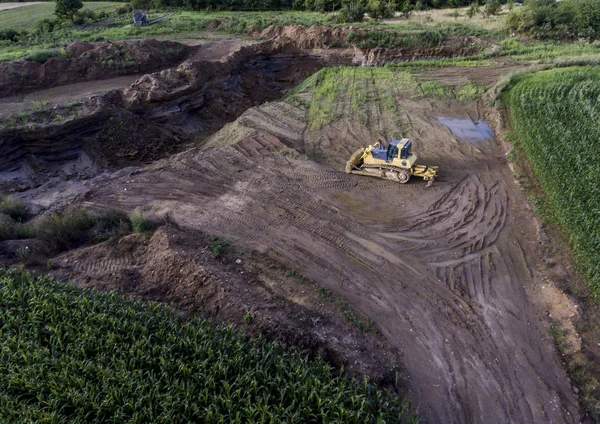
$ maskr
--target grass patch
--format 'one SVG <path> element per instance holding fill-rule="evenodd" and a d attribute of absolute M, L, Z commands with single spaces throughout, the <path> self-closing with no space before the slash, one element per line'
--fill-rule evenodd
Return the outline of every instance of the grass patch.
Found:
<path fill-rule="evenodd" d="M 473 101 L 479 98 L 485 91 L 485 87 L 475 84 L 469 83 L 460 89 L 456 94 L 456 100 L 463 102 Z"/>
<path fill-rule="evenodd" d="M 420 85 L 422 92 L 422 97 L 436 98 L 445 100 L 449 100 L 454 98 L 454 94 L 450 87 L 444 84 L 433 81 L 425 82 Z"/>
<path fill-rule="evenodd" d="M 600 70 L 590 67 L 583 68 L 557 69 L 529 75 L 522 75 L 511 90 L 502 98 L 509 107 L 516 135 L 515 144 L 524 151 L 541 183 L 553 215 L 562 228 L 569 234 L 569 243 L 574 252 L 577 263 L 586 276 L 594 297 L 600 301 L 600 185 L 596 182 L 600 164 Z"/>
<path fill-rule="evenodd" d="M 19 30 L 30 30 L 34 28 L 37 22 L 47 18 L 51 19 L 54 18 L 55 2 L 46 2 L 39 4 L 26 6 L 3 11 L 0 14 L 0 28 L 11 28 Z M 105 11 L 110 13 L 126 3 L 112 2 L 103 2 L 83 2 L 84 6 L 82 10 L 91 10 L 95 12 Z"/>
<path fill-rule="evenodd" d="M 47 277 L 35 278 L 24 272 L 0 270 L 0 302 L 2 309 L 0 348 L 3 355 L 0 365 L 0 413 L 6 422 L 105 422 L 118 418 L 119 422 L 146 422 L 159 423 L 192 422 L 214 423 L 223 422 L 363 422 L 417 423 L 417 419 L 411 416 L 407 403 L 365 381 L 360 383 L 336 372 L 321 360 L 312 361 L 275 343 L 250 339 L 230 326 L 215 326 L 197 317 L 185 322 L 167 307 L 124 299 L 115 294 L 103 294 L 52 281 Z"/>
<path fill-rule="evenodd" d="M 342 119 L 361 123 L 366 126 L 377 122 L 387 138 L 397 137 L 405 130 L 399 117 L 402 113 L 400 99 L 404 96 L 414 98 L 434 98 L 452 102 L 463 102 L 475 100 L 484 92 L 484 87 L 472 84 L 468 84 L 456 92 L 454 88 L 438 82 L 418 82 L 413 69 L 391 66 L 380 68 L 341 67 L 322 69 L 307 80 L 286 97 L 286 101 L 295 105 L 301 104 L 295 99 L 310 99 L 307 106 L 309 117 L 309 128 L 314 131 L 319 130 L 331 123 Z"/>

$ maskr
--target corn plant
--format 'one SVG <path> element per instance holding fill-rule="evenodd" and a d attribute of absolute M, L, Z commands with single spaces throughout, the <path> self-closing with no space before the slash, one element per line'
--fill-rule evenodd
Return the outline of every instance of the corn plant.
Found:
<path fill-rule="evenodd" d="M 403 402 L 393 395 L 378 389 L 367 381 L 360 383 L 334 370 L 321 360 L 311 361 L 296 352 L 284 349 L 281 344 L 249 339 L 231 326 L 213 326 L 207 321 L 197 318 L 185 321 L 167 307 L 125 299 L 115 294 L 102 294 L 53 281 L 48 277 L 35 278 L 25 272 L 0 270 L 0 416 L 3 422 L 87 423 L 92 422 L 129 423 L 278 423 L 385 423 L 418 422 Z"/>
<path fill-rule="evenodd" d="M 569 241 L 579 265 L 586 275 L 595 297 L 600 300 L 600 185 L 597 180 L 600 169 L 600 70 L 591 66 L 547 71 L 525 77 L 503 97 L 509 107 L 516 134 L 516 143 L 525 153 L 542 185 L 554 219 L 569 233 Z"/>

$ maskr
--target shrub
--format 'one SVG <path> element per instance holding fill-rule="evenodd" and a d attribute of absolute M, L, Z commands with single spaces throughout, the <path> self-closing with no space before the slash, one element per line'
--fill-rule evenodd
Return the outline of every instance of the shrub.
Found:
<path fill-rule="evenodd" d="M 28 57 L 29 60 L 44 64 L 49 58 L 57 56 L 61 53 L 55 50 L 33 50 Z"/>
<path fill-rule="evenodd" d="M 484 10 L 484 16 L 487 17 L 494 15 L 496 15 L 501 9 L 502 5 L 500 1 L 501 0 L 487 0 Z"/>
<path fill-rule="evenodd" d="M 467 15 L 471 20 L 479 11 L 479 5 L 478 1 L 476 1 L 470 5 L 467 11 Z"/>
<path fill-rule="evenodd" d="M 35 33 L 40 34 L 48 34 L 53 32 L 59 25 L 58 21 L 54 19 L 46 18 L 37 22 L 35 26 Z"/>
<path fill-rule="evenodd" d="M 19 40 L 20 36 L 19 32 L 13 29 L 3 29 L 5 30 L 0 30 L 0 40 L 9 40 L 7 41 L 15 42 Z"/>
<path fill-rule="evenodd" d="M 59 251 L 70 249 L 78 246 L 82 244 L 87 240 L 88 232 L 94 225 L 94 221 L 90 213 L 84 210 L 77 210 L 73 211 L 68 211 L 61 214 L 55 213 L 44 217 L 38 222 L 37 229 L 38 237 L 52 244 L 55 249 Z"/>
<path fill-rule="evenodd" d="M 134 232 L 139 233 L 150 231 L 154 230 L 158 226 L 156 222 L 152 220 L 144 213 L 140 207 L 134 209 L 130 216 L 131 225 Z"/>
<path fill-rule="evenodd" d="M 353 2 L 346 5 L 340 9 L 337 15 L 336 20 L 337 23 L 343 23 L 362 22 L 364 18 L 365 10 L 364 5 L 360 2 Z"/>
<path fill-rule="evenodd" d="M 394 13 L 394 9 L 390 3 L 383 0 L 367 0 L 366 10 L 370 17 L 376 20 L 381 19 L 389 18 L 393 17 Z"/>
<path fill-rule="evenodd" d="M 0 213 L 8 215 L 11 218 L 16 221 L 21 222 L 25 221 L 29 215 L 29 208 L 27 204 L 21 200 L 10 196 L 8 196 L 0 200 Z"/>
<path fill-rule="evenodd" d="M 6 240 L 10 240 L 25 239 L 34 238 L 36 235 L 35 228 L 29 227 L 22 223 L 16 222 L 11 218 L 8 215 L 0 214 L 0 241 Z"/>
<path fill-rule="evenodd" d="M 76 12 L 84 6 L 81 0 L 56 0 L 55 14 L 59 19 L 64 20 L 68 20 L 73 21 Z"/>
<path fill-rule="evenodd" d="M 125 235 L 131 233 L 132 229 L 132 224 L 130 219 L 125 212 L 117 210 L 110 210 L 107 212 L 92 215 L 92 220 L 94 221 L 93 236 L 94 241 L 100 242 Z"/>
<path fill-rule="evenodd" d="M 215 259 L 219 259 L 233 250 L 233 246 L 229 240 L 225 238 L 218 237 L 214 237 L 211 242 L 211 250 L 212 254 Z"/>

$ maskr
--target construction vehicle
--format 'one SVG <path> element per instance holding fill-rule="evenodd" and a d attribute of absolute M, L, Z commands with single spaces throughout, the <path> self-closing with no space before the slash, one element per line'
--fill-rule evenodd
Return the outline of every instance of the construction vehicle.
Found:
<path fill-rule="evenodd" d="M 437 176 L 438 170 L 438 166 L 434 166 L 416 165 L 417 155 L 412 152 L 412 142 L 406 138 L 390 141 L 387 148 L 380 143 L 375 144 L 358 150 L 353 154 L 347 162 L 345 172 L 354 174 L 378 177 L 384 179 L 389 179 L 404 184 L 408 182 L 412 176 L 421 177 L 428 182 L 427 187 L 431 186 Z"/>

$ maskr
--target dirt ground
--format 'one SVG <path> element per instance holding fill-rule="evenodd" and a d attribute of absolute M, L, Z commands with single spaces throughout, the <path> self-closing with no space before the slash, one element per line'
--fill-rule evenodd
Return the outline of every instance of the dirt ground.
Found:
<path fill-rule="evenodd" d="M 421 163 L 440 165 L 440 177 L 431 188 L 416 179 L 405 185 L 342 173 L 346 159 L 357 149 L 384 137 L 380 130 L 394 122 L 382 108 L 371 107 L 367 123 L 343 118 L 317 130 L 308 127 L 307 92 L 287 100 L 252 106 L 237 119 L 194 147 L 151 164 L 104 173 L 81 182 L 65 182 L 48 192 L 43 186 L 21 193 L 21 197 L 41 208 L 56 204 L 58 187 L 69 193 L 59 198 L 73 207 L 132 210 L 138 206 L 167 224 L 152 237 L 131 236 L 116 243 L 83 248 L 55 258 L 59 276 L 86 285 L 171 303 L 181 310 L 243 324 L 249 312 L 258 316 L 255 332 L 322 352 L 336 364 L 344 364 L 352 373 L 368 375 L 408 396 L 430 423 L 579 423 L 579 405 L 551 337 L 546 302 L 562 302 L 560 313 L 567 316 L 572 305 L 559 296 L 538 296 L 544 283 L 538 270 L 544 259 L 539 246 L 539 234 L 530 209 L 508 165 L 505 147 L 497 137 L 475 142 L 459 138 L 438 118 L 489 121 L 493 128 L 498 117 L 480 102 L 458 103 L 399 95 L 397 99 L 403 135 L 414 139 Z M 442 68 L 420 76 L 424 80 L 460 84 L 469 81 L 489 85 L 515 67 L 500 63 L 490 68 Z M 197 98 L 175 85 L 162 89 L 170 71 L 139 80 L 127 93 L 142 103 L 177 102 L 179 92 Z M 245 75 L 260 77 L 256 74 L 229 74 L 212 87 L 211 108 L 218 108 L 252 89 Z M 260 72 L 277 76 L 270 81 L 296 81 L 292 62 L 260 60 Z M 215 236 L 232 242 L 236 249 L 219 265 L 209 253 Z M 234 85 L 226 101 L 213 94 L 216 89 Z M 141 97 L 147 87 L 158 88 L 154 96 Z M 320 67 L 309 61 L 304 69 L 315 71 Z M 360 330 L 370 320 L 376 331 Z M 180 75 L 195 68 L 182 67 Z"/>
<path fill-rule="evenodd" d="M 130 85 L 144 74 L 134 73 L 129 75 L 68 84 L 50 88 L 37 90 L 29 93 L 23 93 L 7 97 L 0 97 L 0 116 L 4 116 L 30 108 L 34 102 L 44 102 L 52 104 L 65 104 L 80 101 L 94 95 L 99 95 L 112 90 L 121 89 Z M 218 61 L 236 51 L 243 46 L 254 44 L 256 40 L 236 39 L 223 39 L 211 40 L 204 39 L 200 40 L 182 40 L 182 43 L 193 48 L 190 59 L 195 60 Z"/>

